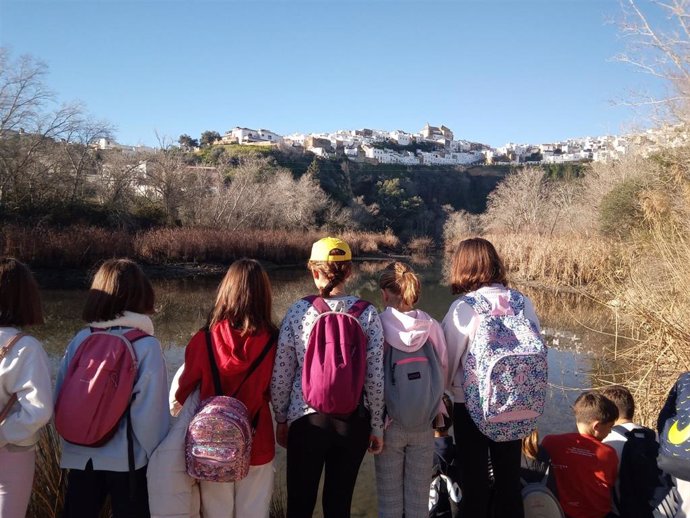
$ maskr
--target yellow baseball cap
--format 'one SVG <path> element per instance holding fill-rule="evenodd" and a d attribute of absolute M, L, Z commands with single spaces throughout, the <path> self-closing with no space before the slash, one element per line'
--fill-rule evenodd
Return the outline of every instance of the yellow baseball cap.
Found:
<path fill-rule="evenodd" d="M 331 237 L 327 237 L 319 240 L 313 244 L 309 261 L 339 262 L 342 261 L 352 261 L 352 254 L 349 245 L 344 241 L 338 238 Z"/>

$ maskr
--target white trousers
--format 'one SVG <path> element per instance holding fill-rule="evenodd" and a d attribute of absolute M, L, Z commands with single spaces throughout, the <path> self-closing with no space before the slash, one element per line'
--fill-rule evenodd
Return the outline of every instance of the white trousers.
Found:
<path fill-rule="evenodd" d="M 237 482 L 231 483 L 224 483 L 200 481 L 201 506 L 203 518 L 268 518 L 273 487 L 274 477 L 273 461 L 263 465 L 250 467 L 247 477 Z"/>
<path fill-rule="evenodd" d="M 4 446 L 0 451 L 0 518 L 25 518 L 32 488 L 35 466 L 35 450 L 31 450 L 15 452 L 9 452 Z"/>

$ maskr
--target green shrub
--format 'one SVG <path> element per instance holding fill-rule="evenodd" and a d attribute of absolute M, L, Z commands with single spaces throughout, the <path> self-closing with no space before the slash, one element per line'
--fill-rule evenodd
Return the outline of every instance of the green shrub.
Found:
<path fill-rule="evenodd" d="M 643 217 L 642 209 L 640 203 L 640 195 L 644 187 L 643 182 L 637 178 L 630 178 L 623 181 L 613 188 L 602 200 L 599 212 L 599 230 L 606 236 L 622 238 L 628 237 L 632 231 L 640 227 Z"/>

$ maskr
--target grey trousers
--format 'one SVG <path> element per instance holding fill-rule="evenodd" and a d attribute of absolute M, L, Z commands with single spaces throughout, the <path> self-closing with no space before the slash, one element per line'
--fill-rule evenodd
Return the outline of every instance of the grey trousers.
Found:
<path fill-rule="evenodd" d="M 402 518 L 404 512 L 405 518 L 428 518 L 429 492 L 432 472 L 434 448 L 434 437 L 432 428 L 422 432 L 409 432 L 393 421 L 384 433 L 384 450 L 375 457 L 375 463 L 378 503 L 378 518 Z"/>

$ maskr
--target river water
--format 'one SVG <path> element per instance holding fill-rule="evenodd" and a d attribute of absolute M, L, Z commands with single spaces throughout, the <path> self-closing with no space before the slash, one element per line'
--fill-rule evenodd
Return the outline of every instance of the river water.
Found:
<path fill-rule="evenodd" d="M 556 293 L 520 286 L 521 290 L 532 298 L 541 321 L 544 336 L 549 346 L 549 397 L 545 412 L 539 423 L 540 434 L 574 431 L 574 423 L 570 407 L 579 391 L 590 386 L 593 363 L 606 343 L 604 335 L 587 329 L 601 328 L 606 317 L 604 310 L 591 304 L 585 298 L 563 293 Z M 156 333 L 164 348 L 171 377 L 183 361 L 185 345 L 194 332 L 202 326 L 215 298 L 215 291 L 221 277 L 205 277 L 179 280 L 153 280 L 157 300 L 154 321 Z M 42 340 L 55 366 L 72 336 L 84 324 L 79 319 L 87 287 L 71 289 L 43 289 L 42 293 L 47 320 L 46 324 L 30 331 Z M 316 291 L 307 269 L 277 269 L 270 272 L 274 295 L 274 320 L 278 323 L 292 302 Z M 417 269 L 423 284 L 422 295 L 418 306 L 440 321 L 454 298 L 443 282 L 440 265 L 432 265 Z M 353 517 L 359 517 L 376 515 L 375 487 L 372 456 L 367 455 L 361 469 L 353 501 Z M 377 273 L 385 263 L 366 263 L 359 266 L 357 275 L 348 283 L 348 291 L 372 302 L 382 309 L 380 294 L 376 284 Z M 284 483 L 285 454 L 278 446 L 276 487 L 280 488 Z M 319 509 L 314 516 L 321 516 Z"/>

